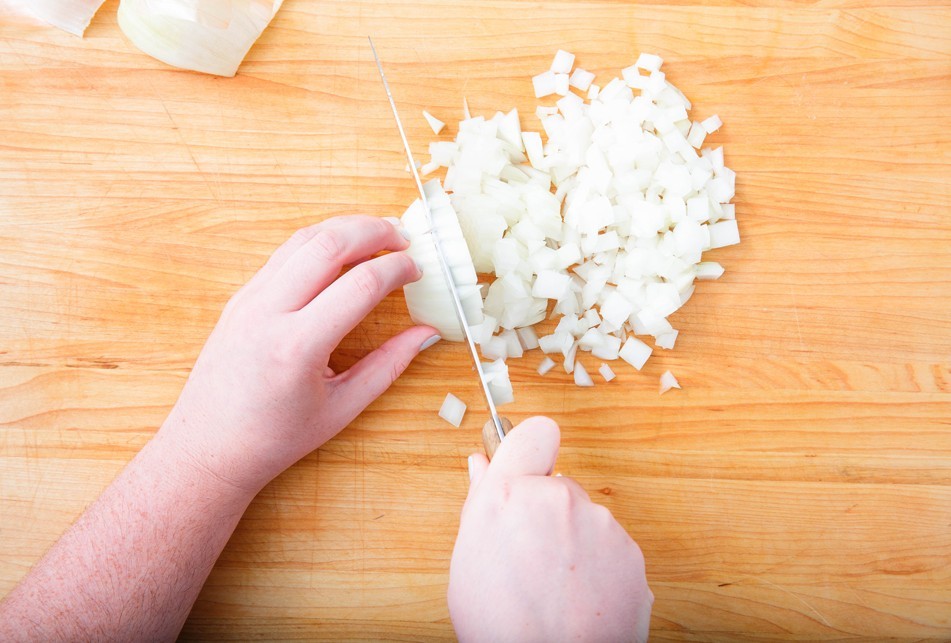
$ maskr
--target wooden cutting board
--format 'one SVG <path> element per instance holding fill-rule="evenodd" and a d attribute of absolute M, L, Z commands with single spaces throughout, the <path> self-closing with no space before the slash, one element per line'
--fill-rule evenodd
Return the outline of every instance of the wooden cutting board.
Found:
<path fill-rule="evenodd" d="M 511 365 L 518 400 L 505 411 L 514 421 L 539 412 L 553 416 L 564 429 L 558 471 L 574 477 L 621 521 L 644 550 L 656 603 L 651 624 L 654 640 L 951 639 L 951 8 L 938 0 L 804 3 L 685 0 L 678 2 L 398 2 L 289 0 L 233 80 L 176 71 L 139 53 L 121 35 L 109 0 L 82 40 L 4 11 L 0 17 L 0 595 L 5 594 L 154 432 L 168 411 L 223 304 L 292 230 L 330 216 L 355 212 L 396 216 L 415 196 L 365 36 L 374 35 L 418 155 L 433 138 L 420 113 L 424 107 L 456 128 L 465 95 L 476 114 L 519 107 L 525 128 L 538 129 L 529 77 L 547 68 L 556 47 L 569 49 L 604 81 L 646 50 L 664 56 L 667 76 L 695 102 L 694 117 L 720 114 L 727 125 L 713 137 L 738 175 L 736 203 L 743 244 L 709 254 L 727 268 L 722 280 L 705 284 L 672 322 L 682 331 L 675 351 L 656 354 L 640 374 L 620 365 L 616 382 L 578 390 L 561 371 L 537 377 L 538 351 Z M 275 480 L 252 505 L 207 584 L 182 635 L 184 639 L 441 640 L 453 637 L 445 603 L 448 563 L 467 482 L 466 455 L 479 449 L 480 397 L 463 348 L 443 343 L 422 355 L 395 387 L 338 437 Z M 336 364 L 343 369 L 409 321 L 401 297 L 392 296 L 341 346 Z M 473 409 L 458 430 L 438 420 L 435 411 L 449 390 Z M 670 368 L 685 388 L 658 397 L 658 376 Z"/>

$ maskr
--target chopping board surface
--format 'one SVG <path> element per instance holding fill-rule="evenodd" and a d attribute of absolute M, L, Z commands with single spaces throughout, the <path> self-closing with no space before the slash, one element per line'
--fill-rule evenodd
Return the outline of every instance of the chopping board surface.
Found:
<path fill-rule="evenodd" d="M 720 281 L 701 283 L 694 298 L 670 320 L 681 332 L 675 351 L 659 351 L 640 374 L 620 364 L 616 381 L 581 390 L 561 371 L 537 377 L 538 350 L 511 364 L 517 402 L 503 410 L 514 420 L 545 413 L 560 422 L 564 436 L 558 467 L 609 508 L 641 545 L 654 593 L 652 640 L 949 640 L 951 630 L 951 8 L 940 2 L 731 2 L 404 2 L 288 0 L 233 80 L 174 70 L 137 52 L 121 35 L 109 0 L 82 40 L 0 9 L 0 544 L 0 596 L 6 593 L 155 431 L 166 415 L 226 300 L 295 229 L 341 213 L 400 214 L 415 194 L 365 36 L 373 34 L 417 156 L 434 137 L 420 114 L 424 108 L 456 128 L 465 95 L 476 114 L 519 107 L 525 129 L 538 129 L 530 80 L 561 46 L 606 81 L 646 50 L 663 55 L 668 78 L 694 102 L 693 118 L 720 114 L 726 126 L 712 137 L 737 173 L 737 212 L 743 243 L 708 254 L 727 268 Z M 275 480 L 253 503 L 209 580 L 183 632 L 183 639 L 442 640 L 453 637 L 445 601 L 449 558 L 467 485 L 466 455 L 480 449 L 481 399 L 463 347 L 444 343 L 425 352 L 390 391 L 335 439 Z M 334 364 L 343 369 L 410 322 L 401 297 L 394 294 L 343 343 Z M 461 429 L 440 422 L 435 411 L 450 390 L 471 405 Z M 669 368 L 685 388 L 658 397 L 657 378 Z"/>

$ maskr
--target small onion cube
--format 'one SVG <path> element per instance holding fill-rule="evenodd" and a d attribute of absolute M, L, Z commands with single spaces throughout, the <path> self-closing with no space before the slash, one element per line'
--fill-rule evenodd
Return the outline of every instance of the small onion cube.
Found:
<path fill-rule="evenodd" d="M 696 278 L 700 280 L 716 280 L 724 273 L 724 269 L 722 265 L 717 262 L 700 262 L 696 267 Z"/>
<path fill-rule="evenodd" d="M 531 350 L 539 347 L 539 340 L 535 329 L 531 326 L 526 326 L 521 328 L 517 328 L 516 331 L 517 335 L 524 350 Z"/>
<path fill-rule="evenodd" d="M 438 413 L 439 417 L 458 428 L 461 424 L 463 418 L 467 408 L 466 404 L 451 393 L 448 393 Z"/>
<path fill-rule="evenodd" d="M 556 74 L 554 79 L 555 85 L 554 93 L 563 96 L 567 96 L 569 93 L 569 77 L 567 73 L 559 73 L 561 74 Z"/>
<path fill-rule="evenodd" d="M 673 388 L 681 389 L 681 387 L 672 373 L 668 370 L 663 373 L 660 378 L 659 389 L 659 394 L 662 395 Z"/>
<path fill-rule="evenodd" d="M 722 125 L 722 121 L 718 115 L 714 115 L 701 122 L 702 128 L 709 134 L 711 134 L 718 130 Z"/>
<path fill-rule="evenodd" d="M 543 376 L 553 369 L 556 364 L 551 358 L 546 356 L 539 365 L 537 370 L 538 374 Z"/>
<path fill-rule="evenodd" d="M 663 63 L 663 61 L 661 57 L 657 55 L 645 53 L 641 53 L 635 63 L 635 67 L 651 72 L 655 72 L 659 70 Z"/>
<path fill-rule="evenodd" d="M 661 334 L 655 337 L 655 343 L 657 347 L 669 350 L 673 349 L 678 335 L 680 331 L 674 330 L 669 332 Z"/>
<path fill-rule="evenodd" d="M 735 220 L 724 220 L 709 226 L 710 236 L 710 247 L 713 249 L 738 244 L 740 241 L 739 231 Z"/>
<path fill-rule="evenodd" d="M 612 369 L 606 364 L 602 363 L 599 368 L 599 372 L 605 380 L 607 382 L 609 382 L 616 378 L 616 376 Z"/>
<path fill-rule="evenodd" d="M 547 71 L 535 76 L 532 80 L 535 96 L 537 98 L 544 98 L 556 92 L 556 74 L 551 71 Z"/>
<path fill-rule="evenodd" d="M 548 299 L 563 300 L 569 293 L 571 278 L 565 273 L 552 270 L 542 270 L 538 274 L 534 284 L 533 284 L 531 293 L 533 297 Z"/>
<path fill-rule="evenodd" d="M 576 68 L 571 74 L 569 78 L 569 85 L 576 88 L 581 91 L 587 91 L 590 87 L 595 77 L 595 74 L 581 68 Z"/>
<path fill-rule="evenodd" d="M 593 101 L 593 100 L 597 99 L 600 91 L 600 86 L 596 84 L 591 84 L 588 89 L 587 96 L 588 99 Z"/>
<path fill-rule="evenodd" d="M 603 341 L 600 345 L 593 347 L 591 351 L 592 355 L 601 359 L 612 361 L 618 359 L 621 346 L 621 339 L 613 334 L 602 334 Z"/>
<path fill-rule="evenodd" d="M 652 353 L 652 349 L 645 343 L 635 337 L 629 337 L 619 352 L 619 357 L 627 362 L 637 370 L 641 370 Z"/>
<path fill-rule="evenodd" d="M 574 64 L 575 59 L 575 55 L 569 52 L 559 49 L 556 53 L 550 68 L 551 71 L 556 74 L 568 74 L 571 70 Z"/>

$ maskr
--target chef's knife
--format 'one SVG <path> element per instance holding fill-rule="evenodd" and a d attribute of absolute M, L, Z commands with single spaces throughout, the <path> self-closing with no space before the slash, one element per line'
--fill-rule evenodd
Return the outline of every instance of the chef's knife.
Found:
<path fill-rule="evenodd" d="M 400 134 L 410 169 L 416 184 L 421 202 L 424 208 L 436 251 L 455 310 L 466 339 L 489 411 L 490 419 L 483 427 L 483 442 L 487 456 L 491 459 L 500 443 L 512 426 L 508 420 L 500 417 L 490 391 L 488 382 L 466 319 L 464 309 L 439 237 L 436 233 L 429 204 L 391 91 L 380 60 L 372 40 L 369 36 L 369 43 Z"/>

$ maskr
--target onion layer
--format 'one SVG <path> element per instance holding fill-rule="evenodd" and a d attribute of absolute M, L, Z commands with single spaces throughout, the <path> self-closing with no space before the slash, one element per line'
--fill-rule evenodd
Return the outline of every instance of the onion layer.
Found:
<path fill-rule="evenodd" d="M 146 54 L 173 66 L 220 76 L 233 77 L 245 56 L 280 8 L 283 0 L 121 0 L 118 12 L 118 22 L 121 29 L 134 45 Z"/>

